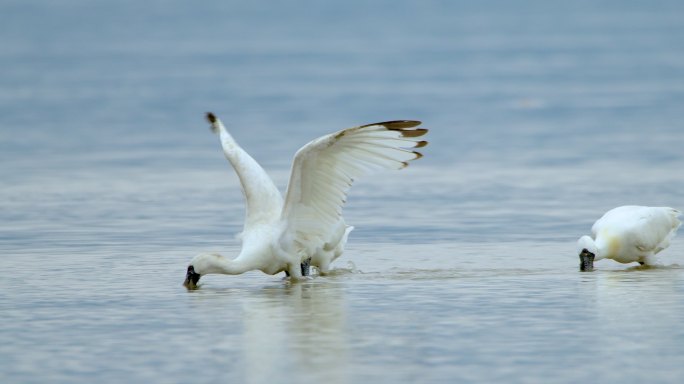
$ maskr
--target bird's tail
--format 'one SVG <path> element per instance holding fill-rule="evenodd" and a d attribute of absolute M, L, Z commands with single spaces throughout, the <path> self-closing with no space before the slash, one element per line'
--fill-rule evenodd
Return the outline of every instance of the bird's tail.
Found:
<path fill-rule="evenodd" d="M 348 237 L 350 233 L 354 228 L 353 226 L 346 226 L 345 231 L 343 235 L 335 249 L 335 259 L 340 256 L 343 252 L 348 239 Z"/>

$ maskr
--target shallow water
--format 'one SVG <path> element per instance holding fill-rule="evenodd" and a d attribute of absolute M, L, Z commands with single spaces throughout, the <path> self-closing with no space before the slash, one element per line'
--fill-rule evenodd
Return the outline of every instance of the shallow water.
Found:
<path fill-rule="evenodd" d="M 532 382 L 679 383 L 684 375 L 684 242 L 677 237 L 654 269 L 599 260 L 593 273 L 579 273 L 575 242 L 605 210 L 625 204 L 684 206 L 684 126 L 684 6 L 675 0 L 649 4 L 583 1 L 551 5 L 547 2 L 349 2 L 337 6 L 210 2 L 120 2 L 108 4 L 73 0 L 50 4 L 38 1 L 6 1 L 0 4 L 0 232 L 0 265 L 7 275 L 0 282 L 0 382 L 288 382 Z M 234 277 L 206 276 L 199 291 L 187 292 L 181 285 L 188 260 L 197 253 L 214 249 L 232 257 L 240 249 L 233 236 L 242 226 L 243 206 L 237 182 L 201 116 L 209 109 L 222 117 L 236 137 L 284 187 L 291 157 L 298 147 L 320 134 L 353 125 L 398 118 L 421 119 L 431 131 L 424 158 L 405 170 L 359 180 L 352 189 L 345 212 L 346 221 L 356 227 L 333 275 L 295 284 L 256 272 Z"/>

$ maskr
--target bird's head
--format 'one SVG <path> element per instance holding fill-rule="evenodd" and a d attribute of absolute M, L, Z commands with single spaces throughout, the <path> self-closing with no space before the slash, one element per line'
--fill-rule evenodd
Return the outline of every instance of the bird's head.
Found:
<path fill-rule="evenodd" d="M 187 268 L 185 280 L 183 284 L 188 290 L 193 290 L 198 288 L 198 284 L 197 284 L 202 276 L 209 273 L 216 273 L 215 268 L 216 262 L 223 257 L 222 256 L 214 253 L 208 254 L 199 254 L 192 259 Z"/>
<path fill-rule="evenodd" d="M 598 251 L 594 241 L 591 237 L 587 236 L 583 236 L 578 240 L 577 247 L 580 260 L 580 271 L 593 271 L 593 263 L 595 258 Z"/>
<path fill-rule="evenodd" d="M 188 290 L 193 290 L 198 288 L 197 284 L 200 278 L 201 278 L 201 274 L 197 273 L 195 270 L 193 265 L 192 264 L 187 267 L 186 277 L 185 280 L 183 284 Z"/>

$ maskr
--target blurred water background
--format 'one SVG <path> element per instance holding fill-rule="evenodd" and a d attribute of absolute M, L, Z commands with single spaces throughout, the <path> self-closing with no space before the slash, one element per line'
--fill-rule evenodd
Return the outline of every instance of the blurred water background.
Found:
<path fill-rule="evenodd" d="M 1 0 L 0 11 L 0 263 L 5 277 L 0 280 L 0 381 L 4 383 L 178 382 L 311 383 L 403 382 L 612 383 L 679 383 L 684 377 L 684 242 L 678 238 L 662 255 L 663 267 L 648 269 L 601 260 L 594 273 L 579 273 L 575 243 L 607 209 L 626 204 L 684 206 L 684 3 L 677 1 L 370 1 L 318 2 Z M 237 181 L 202 115 L 209 110 L 221 117 L 234 135 L 284 189 L 292 154 L 311 138 L 346 127 L 391 119 L 419 119 L 431 130 L 424 158 L 405 170 L 358 180 L 351 192 L 344 216 L 356 228 L 333 276 L 295 284 L 257 272 L 236 277 L 208 276 L 200 290 L 188 293 L 181 285 L 188 261 L 196 253 L 213 250 L 233 257 L 240 248 L 233 235 L 242 227 L 243 205 Z"/>

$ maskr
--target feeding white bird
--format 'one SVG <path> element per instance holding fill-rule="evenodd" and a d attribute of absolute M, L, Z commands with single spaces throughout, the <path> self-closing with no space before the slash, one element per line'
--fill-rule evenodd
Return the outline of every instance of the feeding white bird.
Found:
<path fill-rule="evenodd" d="M 207 117 L 214 132 L 218 134 L 225 155 L 238 175 L 246 202 L 246 216 L 242 235 L 242 247 L 238 256 L 232 259 L 213 253 L 196 255 L 189 264 L 184 285 L 190 289 L 196 288 L 199 278 L 206 274 L 239 274 L 252 270 L 260 270 L 270 275 L 283 271 L 292 278 L 297 279 L 308 274 L 309 265 L 314 265 L 322 275 L 329 272 L 330 263 L 342 253 L 352 227 L 346 225 L 342 215 L 342 209 L 353 180 L 379 169 L 401 169 L 407 166 L 409 161 L 421 158 L 422 154 L 412 149 L 426 146 L 429 142 L 417 139 L 427 133 L 427 129 L 417 128 L 422 122 L 406 120 L 382 122 L 346 129 L 315 139 L 298 150 L 294 158 L 287 190 L 284 199 L 271 179 L 257 162 L 240 147 L 215 115 L 208 113 Z"/>
<path fill-rule="evenodd" d="M 668 247 L 681 223 L 678 217 L 682 214 L 678 210 L 668 207 L 622 206 L 613 209 L 604 214 L 592 227 L 592 236 L 582 236 L 578 241 L 578 249 L 580 260 L 580 270 L 584 271 L 593 270 L 593 261 L 607 258 L 622 263 L 638 262 L 643 265 L 655 265 L 657 261 L 655 255 Z"/>

